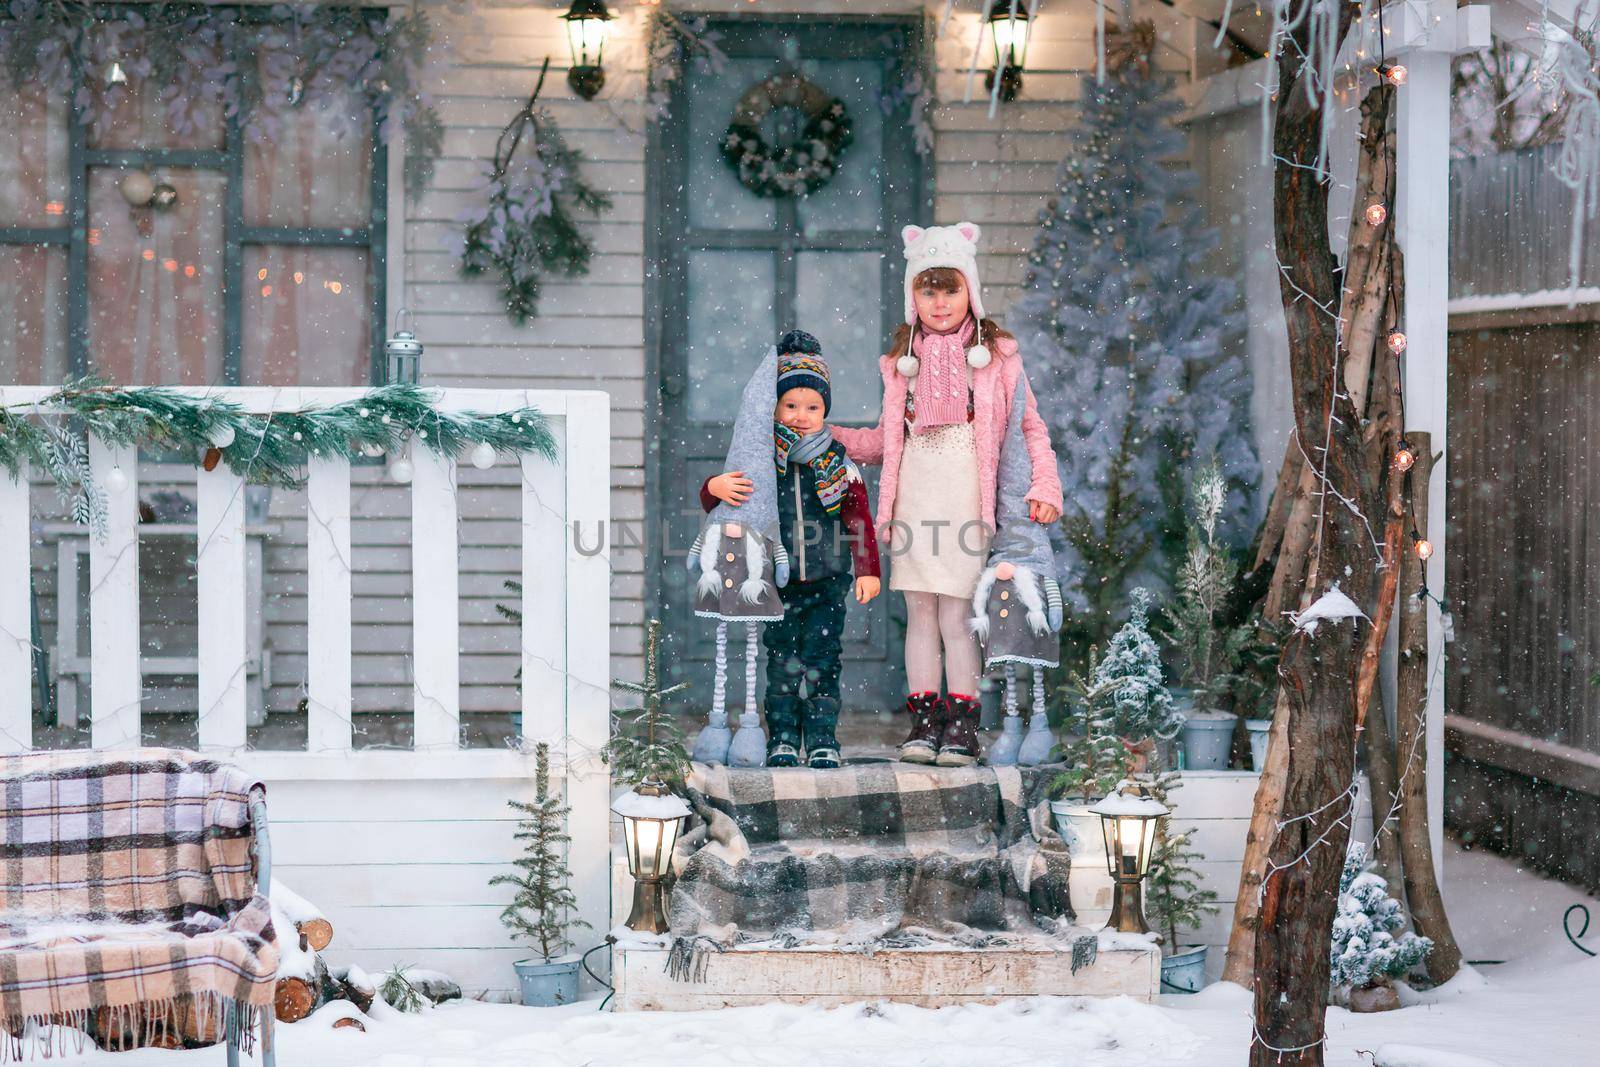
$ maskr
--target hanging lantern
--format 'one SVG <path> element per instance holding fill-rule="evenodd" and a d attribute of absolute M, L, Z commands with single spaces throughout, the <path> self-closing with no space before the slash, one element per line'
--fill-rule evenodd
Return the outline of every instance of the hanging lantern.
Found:
<path fill-rule="evenodd" d="M 1114 791 L 1089 810 L 1101 817 L 1109 873 L 1115 883 L 1114 903 L 1106 929 L 1132 933 L 1148 933 L 1149 929 L 1142 910 L 1142 882 L 1148 873 L 1160 819 L 1171 812 L 1141 784 L 1124 779 Z"/>
<path fill-rule="evenodd" d="M 985 89 L 993 92 L 995 79 L 999 78 L 999 99 L 1008 102 L 1015 100 L 1020 94 L 1031 26 L 1028 16 L 1028 4 L 1020 0 L 1015 4 L 1010 0 L 991 0 L 985 20 L 989 28 L 996 65 L 986 74 Z"/>
<path fill-rule="evenodd" d="M 668 871 L 675 842 L 691 809 L 683 799 L 671 793 L 664 783 L 656 779 L 649 779 L 618 799 L 611 809 L 621 816 L 629 871 L 635 882 L 633 906 L 626 923 L 628 928 L 640 932 L 658 934 L 668 931 L 664 878 Z"/>
<path fill-rule="evenodd" d="M 113 60 L 107 67 L 105 75 L 105 82 L 107 86 L 125 85 L 129 80 L 128 76 L 120 60 Z"/>
<path fill-rule="evenodd" d="M 424 347 L 412 331 L 398 329 L 385 343 L 386 369 L 385 384 L 417 384 L 420 379 L 420 361 Z M 396 326 L 398 327 L 401 317 L 409 313 L 403 308 L 396 314 Z"/>
<path fill-rule="evenodd" d="M 586 100 L 592 100 L 604 86 L 603 50 L 609 31 L 609 24 L 614 18 L 603 0 L 573 0 L 571 7 L 561 18 L 566 22 L 571 61 L 567 78 L 569 85 L 578 96 Z"/>
<path fill-rule="evenodd" d="M 1382 225 L 1388 216 L 1387 208 L 1381 202 L 1374 202 L 1365 209 L 1365 219 L 1372 226 Z"/>

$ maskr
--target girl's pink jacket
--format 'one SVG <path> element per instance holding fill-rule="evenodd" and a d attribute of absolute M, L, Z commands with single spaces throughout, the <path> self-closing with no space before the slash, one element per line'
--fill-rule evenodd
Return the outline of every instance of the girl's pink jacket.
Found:
<path fill-rule="evenodd" d="M 995 528 L 995 501 L 1000 449 L 1008 422 L 1017 380 L 1024 373 L 1016 340 L 1002 337 L 994 344 L 994 357 L 988 365 L 973 371 L 974 433 L 979 465 L 981 516 L 991 530 Z M 906 432 L 904 413 L 908 380 L 898 373 L 893 357 L 886 355 L 879 360 L 884 387 L 882 412 L 877 427 L 830 427 L 835 438 L 857 464 L 882 464 L 876 521 L 881 537 L 893 518 L 901 456 Z M 1031 386 L 1027 392 L 1022 428 L 1032 462 L 1032 484 L 1025 498 L 1062 509 L 1063 495 L 1047 425 L 1039 415 Z"/>

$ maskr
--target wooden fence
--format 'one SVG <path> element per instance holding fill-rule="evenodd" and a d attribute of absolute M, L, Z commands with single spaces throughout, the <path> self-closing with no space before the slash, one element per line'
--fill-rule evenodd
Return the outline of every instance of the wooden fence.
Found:
<path fill-rule="evenodd" d="M 410 752 L 352 749 L 350 463 L 315 459 L 308 472 L 308 739 L 304 751 L 267 753 L 246 750 L 246 671 L 246 544 L 243 481 L 223 464 L 208 472 L 196 466 L 199 748 L 234 757 L 268 782 L 278 877 L 327 910 L 336 928 L 336 955 L 366 963 L 432 963 L 455 974 L 468 989 L 510 989 L 513 946 L 496 919 L 505 894 L 482 885 L 516 855 L 508 798 L 528 799 L 532 761 L 526 752 L 460 749 L 459 545 L 455 463 L 414 446 L 411 518 L 414 746 Z M 603 932 L 610 918 L 609 777 L 598 753 L 609 733 L 609 553 L 610 411 L 606 394 L 586 391 L 444 390 L 441 407 L 492 413 L 531 405 L 550 417 L 559 457 L 521 459 L 522 598 L 521 701 L 523 741 L 548 741 L 570 807 L 571 861 L 581 917 Z M 107 536 L 90 539 L 90 731 L 94 748 L 137 747 L 141 737 L 138 452 L 90 439 L 90 462 L 100 484 L 119 467 L 128 485 L 110 494 Z M 32 747 L 29 481 L 0 474 L 0 752 Z M 359 389 L 197 389 L 261 414 L 347 400 Z M 49 390 L 0 387 L 0 405 L 38 403 Z"/>

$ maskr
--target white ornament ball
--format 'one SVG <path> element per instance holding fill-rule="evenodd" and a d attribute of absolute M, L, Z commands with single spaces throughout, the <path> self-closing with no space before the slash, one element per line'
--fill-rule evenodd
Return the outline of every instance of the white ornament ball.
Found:
<path fill-rule="evenodd" d="M 212 444 L 219 449 L 225 449 L 232 445 L 237 437 L 233 427 L 225 423 L 214 428 L 208 436 Z"/>
<path fill-rule="evenodd" d="M 898 358 L 896 365 L 897 370 L 904 378 L 915 378 L 919 372 L 920 360 L 915 356 L 908 353 Z"/>
<path fill-rule="evenodd" d="M 292 436 L 294 441 L 299 442 L 303 440 L 303 435 L 301 431 L 295 431 Z"/>
<path fill-rule="evenodd" d="M 363 418 L 369 417 L 370 413 L 370 409 L 365 407 L 361 407 L 358 412 L 359 416 Z"/>
<path fill-rule="evenodd" d="M 486 441 L 475 446 L 470 455 L 471 461 L 474 467 L 481 470 L 486 470 L 493 466 L 497 458 L 495 449 Z"/>
<path fill-rule="evenodd" d="M 991 361 L 992 357 L 989 349 L 985 346 L 980 344 L 969 349 L 966 354 L 968 365 L 974 369 L 980 369 L 987 366 Z"/>
<path fill-rule="evenodd" d="M 106 487 L 110 492 L 119 494 L 128 488 L 128 480 L 127 476 L 120 466 L 114 466 L 106 475 Z"/>
<path fill-rule="evenodd" d="M 414 470 L 411 461 L 400 457 L 390 464 L 389 471 L 391 478 L 396 482 L 402 484 L 408 484 L 413 480 Z"/>
<path fill-rule="evenodd" d="M 386 425 L 391 423 L 392 419 L 390 413 L 384 413 L 381 417 L 381 422 Z"/>

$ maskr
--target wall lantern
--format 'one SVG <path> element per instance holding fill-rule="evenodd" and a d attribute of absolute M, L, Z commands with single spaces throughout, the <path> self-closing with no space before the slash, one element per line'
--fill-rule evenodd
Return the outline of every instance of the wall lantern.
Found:
<path fill-rule="evenodd" d="M 668 871 L 675 842 L 691 809 L 683 799 L 675 795 L 660 780 L 648 779 L 618 799 L 611 807 L 622 819 L 629 872 L 635 880 L 634 898 L 631 912 L 626 922 L 627 927 L 638 932 L 657 934 L 668 931 L 664 877 Z"/>
<path fill-rule="evenodd" d="M 1124 780 L 1114 791 L 1089 810 L 1101 817 L 1109 873 L 1115 883 L 1114 903 L 1106 929 L 1132 933 L 1148 933 L 1149 929 L 1142 910 L 1142 882 L 1148 873 L 1160 819 L 1169 814 L 1169 809 L 1140 784 Z"/>
<path fill-rule="evenodd" d="M 398 329 L 385 343 L 385 384 L 417 384 L 420 379 L 420 361 L 424 347 L 412 331 Z M 400 324 L 401 317 L 409 313 L 405 308 L 396 313 L 396 327 Z"/>
<path fill-rule="evenodd" d="M 567 80 L 574 92 L 584 100 L 592 100 L 604 86 L 603 49 L 609 30 L 609 22 L 614 18 L 603 0 L 573 0 L 571 7 L 561 18 L 566 22 L 571 60 Z"/>
<path fill-rule="evenodd" d="M 1000 79 L 999 99 L 1008 102 L 1015 100 L 1021 91 L 1031 23 L 1028 17 L 1028 3 L 1024 0 L 991 0 L 986 20 L 989 26 L 995 59 L 995 67 L 988 72 L 985 81 L 986 90 L 992 91 L 996 77 Z"/>

